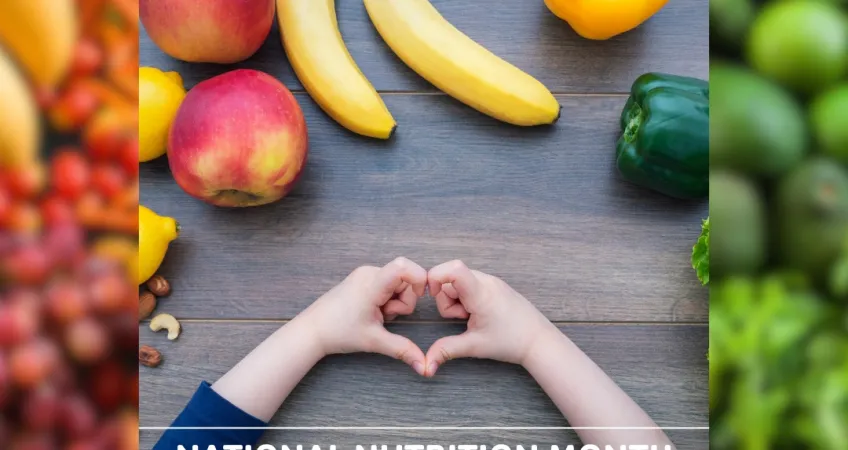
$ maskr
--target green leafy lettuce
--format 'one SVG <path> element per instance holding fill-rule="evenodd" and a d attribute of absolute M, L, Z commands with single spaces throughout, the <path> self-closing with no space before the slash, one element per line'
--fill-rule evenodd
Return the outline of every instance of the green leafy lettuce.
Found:
<path fill-rule="evenodd" d="M 709 243 L 710 225 L 709 216 L 707 219 L 703 220 L 701 233 L 696 243 L 693 247 L 691 259 L 693 268 L 695 269 L 697 277 L 701 281 L 702 285 L 707 285 L 709 282 Z"/>

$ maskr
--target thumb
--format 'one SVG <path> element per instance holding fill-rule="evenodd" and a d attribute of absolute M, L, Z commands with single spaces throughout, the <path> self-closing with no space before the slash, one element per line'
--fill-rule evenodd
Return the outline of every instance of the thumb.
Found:
<path fill-rule="evenodd" d="M 391 333 L 387 329 L 382 329 L 378 334 L 370 351 L 394 358 L 400 360 L 409 365 L 419 374 L 423 376 L 425 373 L 425 357 L 422 350 L 416 344 L 406 337 Z"/>
<path fill-rule="evenodd" d="M 427 353 L 426 358 L 427 365 L 426 376 L 432 377 L 440 366 L 446 362 L 453 359 L 469 357 L 474 357 L 479 347 L 477 335 L 470 332 L 466 332 L 462 334 L 444 337 L 439 339 L 431 345 Z"/>

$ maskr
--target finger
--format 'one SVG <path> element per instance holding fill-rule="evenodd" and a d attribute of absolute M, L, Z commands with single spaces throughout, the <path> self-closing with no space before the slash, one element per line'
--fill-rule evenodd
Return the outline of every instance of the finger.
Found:
<path fill-rule="evenodd" d="M 380 328 L 372 346 L 370 352 L 382 354 L 402 361 L 409 365 L 419 374 L 424 376 L 425 372 L 425 357 L 421 349 L 409 339 L 405 337 L 391 333 L 384 328 Z"/>
<path fill-rule="evenodd" d="M 399 294 L 405 290 L 409 287 L 409 283 L 408 283 L 404 281 L 404 282 L 397 286 L 394 292 L 395 294 Z"/>
<path fill-rule="evenodd" d="M 383 312 L 384 316 L 384 322 L 387 321 L 392 321 L 396 319 L 397 318 L 397 314 L 386 314 L 384 310 Z"/>
<path fill-rule="evenodd" d="M 469 317 L 469 314 L 461 302 L 454 298 L 450 298 L 444 290 L 436 296 L 436 304 L 441 317 L 448 318 L 465 319 Z"/>
<path fill-rule="evenodd" d="M 459 298 L 459 294 L 458 293 L 451 283 L 447 283 L 443 285 L 442 286 L 442 291 L 449 297 L 454 299 L 458 299 Z"/>
<path fill-rule="evenodd" d="M 461 300 L 466 301 L 473 298 L 478 286 L 478 281 L 472 272 L 462 261 L 454 260 L 435 267 L 430 270 L 428 274 L 428 281 L 431 295 L 435 295 L 441 291 L 443 285 L 450 283 L 452 287 L 456 292 Z"/>
<path fill-rule="evenodd" d="M 382 306 L 382 312 L 395 315 L 408 315 L 413 313 L 418 299 L 418 297 L 409 285 L 396 299 L 392 299 Z"/>
<path fill-rule="evenodd" d="M 394 260 L 379 270 L 375 277 L 374 284 L 378 298 L 384 303 L 390 299 L 399 289 L 404 283 L 408 283 L 412 289 L 418 296 L 422 296 L 426 287 L 427 273 L 422 267 L 405 258 L 400 257 Z"/>
<path fill-rule="evenodd" d="M 479 347 L 478 337 L 475 333 L 467 332 L 459 335 L 448 336 L 438 339 L 429 349 L 426 355 L 426 376 L 432 377 L 441 365 L 450 360 L 459 358 L 474 357 Z"/>

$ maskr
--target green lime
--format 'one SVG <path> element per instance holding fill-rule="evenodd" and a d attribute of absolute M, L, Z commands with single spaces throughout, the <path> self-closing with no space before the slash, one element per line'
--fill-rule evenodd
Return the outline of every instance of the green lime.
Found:
<path fill-rule="evenodd" d="M 814 136 L 819 147 L 822 152 L 831 156 L 845 164 L 848 164 L 848 84 L 843 84 L 824 93 L 814 100 L 810 107 L 810 121 Z"/>
<path fill-rule="evenodd" d="M 710 169 L 723 168 L 755 177 L 773 178 L 785 173 L 803 159 L 808 147 L 808 135 L 804 111 L 795 99 L 782 87 L 744 67 L 714 62 L 710 69 Z"/>
<path fill-rule="evenodd" d="M 814 94 L 843 78 L 848 70 L 848 18 L 842 10 L 832 3 L 807 0 L 793 0 L 784 2 L 773 2 L 764 7 L 752 25 L 747 44 L 747 56 L 750 63 L 759 72 L 800 93 Z"/>

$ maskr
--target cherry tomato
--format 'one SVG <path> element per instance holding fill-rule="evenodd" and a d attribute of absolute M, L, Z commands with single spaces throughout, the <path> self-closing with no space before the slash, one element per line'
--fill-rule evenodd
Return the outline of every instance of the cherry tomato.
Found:
<path fill-rule="evenodd" d="M 8 191 L 4 186 L 0 186 L 0 224 L 5 224 L 12 207 L 12 202 L 11 197 Z"/>
<path fill-rule="evenodd" d="M 128 129 L 120 115 L 111 109 L 106 108 L 99 111 L 95 114 L 84 130 L 82 138 L 86 150 L 91 158 L 97 161 L 104 161 L 116 158 L 132 130 Z"/>
<path fill-rule="evenodd" d="M 55 89 L 50 87 L 44 86 L 40 86 L 35 89 L 35 99 L 38 106 L 43 110 L 49 110 L 56 101 L 57 99 L 57 94 Z"/>
<path fill-rule="evenodd" d="M 90 170 L 87 162 L 80 152 L 74 151 L 64 150 L 54 156 L 51 168 L 51 178 L 52 184 L 57 193 L 67 199 L 74 200 L 81 196 L 85 191 L 89 184 L 90 178 Z"/>
<path fill-rule="evenodd" d="M 99 101 L 94 93 L 89 90 L 86 86 L 78 83 L 74 83 L 52 104 L 48 114 L 54 127 L 60 131 L 68 132 L 79 129 L 91 116 L 97 109 L 99 105 Z"/>
<path fill-rule="evenodd" d="M 32 164 L 22 167 L 9 170 L 6 174 L 6 185 L 9 191 L 14 197 L 22 199 L 28 199 L 34 197 L 42 191 L 45 183 L 45 170 L 43 166 L 39 164 Z"/>
<path fill-rule="evenodd" d="M 24 201 L 20 201 L 11 205 L 5 217 L 3 224 L 7 230 L 25 234 L 33 235 L 40 231 L 42 227 L 42 219 L 38 208 L 29 202 Z"/>
<path fill-rule="evenodd" d="M 102 66 L 104 57 L 103 51 L 96 42 L 88 38 L 82 38 L 77 43 L 75 48 L 71 66 L 71 73 L 78 76 L 85 76 L 93 74 Z"/>
<path fill-rule="evenodd" d="M 139 163 L 138 158 L 139 146 L 138 139 L 134 138 L 127 141 L 121 150 L 120 161 L 127 175 L 134 179 L 138 176 L 139 170 Z"/>
<path fill-rule="evenodd" d="M 101 164 L 94 167 L 91 173 L 91 186 L 100 193 L 103 198 L 107 199 L 111 199 L 120 193 L 125 184 L 124 174 L 122 170 L 115 166 L 110 164 Z"/>
<path fill-rule="evenodd" d="M 75 217 L 73 209 L 70 203 L 65 199 L 57 195 L 53 195 L 42 200 L 40 206 L 43 224 L 47 227 L 53 227 L 69 223 L 74 223 Z"/>

